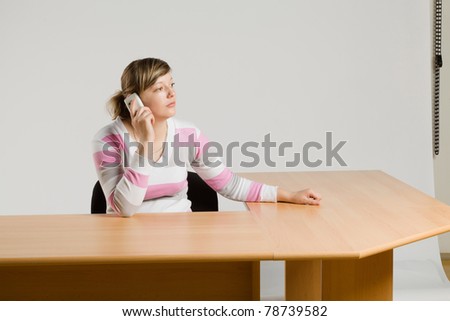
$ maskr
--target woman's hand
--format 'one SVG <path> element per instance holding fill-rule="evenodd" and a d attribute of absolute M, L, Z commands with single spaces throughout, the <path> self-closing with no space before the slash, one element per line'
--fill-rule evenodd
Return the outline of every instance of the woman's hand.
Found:
<path fill-rule="evenodd" d="M 148 151 L 149 143 L 153 143 L 155 140 L 155 134 L 153 126 L 155 119 L 149 107 L 136 107 L 136 102 L 134 99 L 130 105 L 130 109 L 131 125 L 133 129 L 133 133 L 135 140 L 141 144 L 139 150 L 139 154 L 146 156 Z"/>
<path fill-rule="evenodd" d="M 320 205 L 321 196 L 317 193 L 310 189 L 309 188 L 304 190 L 293 192 L 287 191 L 281 188 L 278 188 L 278 192 L 277 199 L 280 202 L 285 202 L 298 204 L 311 205 Z"/>

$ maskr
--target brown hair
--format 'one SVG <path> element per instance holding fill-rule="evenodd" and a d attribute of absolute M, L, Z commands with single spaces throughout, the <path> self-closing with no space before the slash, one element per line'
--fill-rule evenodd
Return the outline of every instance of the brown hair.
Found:
<path fill-rule="evenodd" d="M 130 119 L 130 115 L 128 109 L 123 100 L 129 95 L 136 92 L 139 96 L 144 91 L 155 83 L 159 77 L 163 76 L 170 72 L 171 70 L 170 66 L 163 60 L 155 58 L 145 58 L 131 62 L 125 69 L 121 77 L 121 90 L 117 91 L 110 99 L 108 103 L 112 119 L 119 117 L 122 119 Z"/>

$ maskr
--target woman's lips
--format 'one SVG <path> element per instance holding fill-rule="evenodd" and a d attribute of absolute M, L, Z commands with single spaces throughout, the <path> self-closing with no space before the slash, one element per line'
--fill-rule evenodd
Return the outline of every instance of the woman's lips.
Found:
<path fill-rule="evenodd" d="M 166 106 L 171 108 L 176 106 L 176 102 L 173 102 L 169 104 Z"/>

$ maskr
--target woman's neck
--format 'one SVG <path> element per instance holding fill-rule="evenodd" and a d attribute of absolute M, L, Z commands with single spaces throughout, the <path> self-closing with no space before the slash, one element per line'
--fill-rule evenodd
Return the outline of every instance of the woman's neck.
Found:
<path fill-rule="evenodd" d="M 167 120 L 157 121 L 155 119 L 155 124 L 154 122 L 153 126 L 155 133 L 155 141 L 164 141 L 166 140 L 167 132 Z"/>

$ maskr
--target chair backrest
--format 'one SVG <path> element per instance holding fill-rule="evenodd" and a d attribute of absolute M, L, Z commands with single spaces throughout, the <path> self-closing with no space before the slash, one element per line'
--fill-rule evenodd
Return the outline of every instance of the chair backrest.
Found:
<path fill-rule="evenodd" d="M 188 182 L 188 187 L 187 196 L 191 203 L 191 209 L 193 212 L 208 211 L 218 211 L 218 199 L 217 192 L 204 182 L 197 173 L 192 172 L 188 172 L 187 180 Z M 91 201 L 91 214 L 105 214 L 107 206 L 105 196 L 98 180 L 94 186 Z"/>
<path fill-rule="evenodd" d="M 102 214 L 106 213 L 107 203 L 106 204 L 106 199 L 99 181 L 98 180 L 94 186 L 91 199 L 91 214 Z"/>
<path fill-rule="evenodd" d="M 187 197 L 191 202 L 191 209 L 193 212 L 210 211 L 218 211 L 218 199 L 217 192 L 213 189 L 196 173 L 188 171 L 187 182 L 188 180 L 188 186 Z"/>

